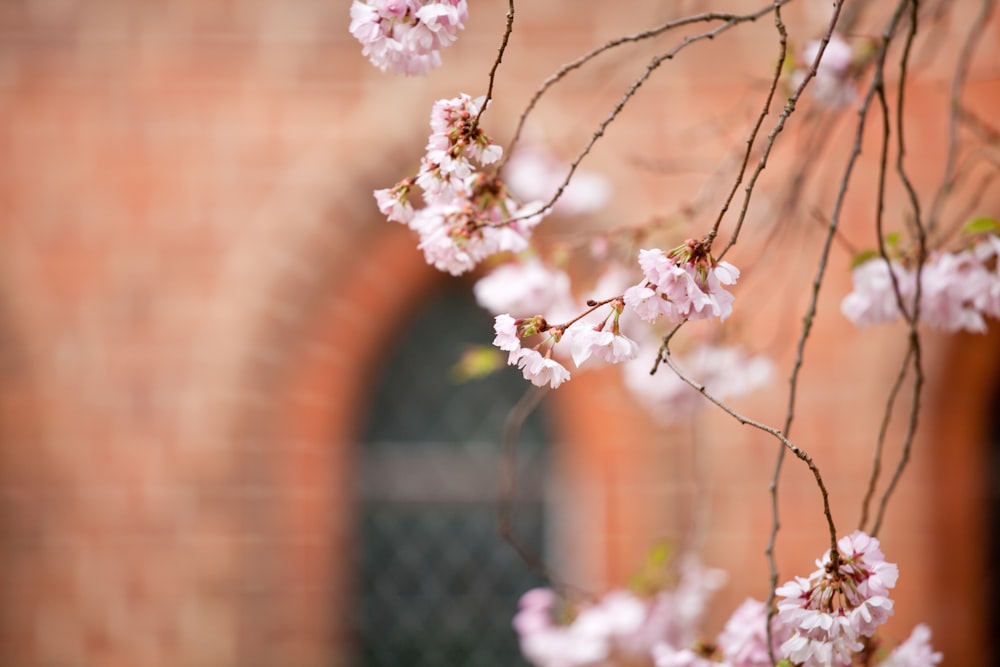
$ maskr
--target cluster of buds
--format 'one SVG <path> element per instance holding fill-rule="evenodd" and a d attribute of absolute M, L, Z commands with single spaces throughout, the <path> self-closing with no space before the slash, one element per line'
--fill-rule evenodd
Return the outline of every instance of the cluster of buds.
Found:
<path fill-rule="evenodd" d="M 542 204 L 537 202 L 524 206 L 511 197 L 501 180 L 477 169 L 500 160 L 503 151 L 479 128 L 478 117 L 486 100 L 462 94 L 457 98 L 437 101 L 432 110 L 430 124 L 432 129 L 418 175 L 403 180 L 391 188 L 377 190 L 374 194 L 380 210 L 389 220 L 405 224 L 419 235 L 418 248 L 423 251 L 426 261 L 439 270 L 458 275 L 468 272 L 489 256 L 502 252 L 518 253 L 527 250 L 532 229 L 540 222 Z M 413 207 L 413 191 L 418 185 L 421 191 L 424 207 Z"/>

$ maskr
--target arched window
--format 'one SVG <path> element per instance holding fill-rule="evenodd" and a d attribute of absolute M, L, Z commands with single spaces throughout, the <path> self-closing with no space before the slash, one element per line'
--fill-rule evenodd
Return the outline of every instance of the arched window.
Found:
<path fill-rule="evenodd" d="M 358 667 L 508 667 L 523 664 L 511 623 L 520 594 L 542 582 L 497 534 L 498 471 L 502 461 L 501 432 L 508 411 L 528 387 L 515 369 L 507 368 L 484 379 L 455 383 L 449 376 L 465 345 L 488 345 L 492 338 L 491 318 L 474 304 L 466 289 L 439 292 L 400 335 L 396 349 L 387 351 L 364 428 L 357 481 L 359 511 L 356 570 L 360 575 L 355 616 Z M 541 417 L 536 411 L 523 426 L 518 443 L 519 479 L 514 521 L 518 534 L 537 553 L 542 554 L 545 530 L 544 486 L 548 440 Z"/>

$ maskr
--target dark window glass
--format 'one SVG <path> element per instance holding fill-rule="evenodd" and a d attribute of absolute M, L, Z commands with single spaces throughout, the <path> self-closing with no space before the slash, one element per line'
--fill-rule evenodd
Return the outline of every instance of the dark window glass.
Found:
<path fill-rule="evenodd" d="M 466 344 L 490 344 L 493 320 L 472 301 L 465 290 L 437 294 L 402 335 L 395 350 L 388 350 L 363 436 L 358 485 L 360 514 L 357 559 L 361 598 L 357 607 L 358 664 L 367 667 L 507 667 L 524 665 L 511 624 L 520 594 L 542 582 L 497 534 L 498 471 L 501 464 L 501 433 L 508 411 L 530 386 L 511 367 L 488 378 L 455 384 L 449 374 Z M 542 554 L 545 523 L 543 492 L 547 437 L 541 416 L 536 412 L 525 423 L 518 442 L 519 476 L 515 528 L 534 553 Z"/>

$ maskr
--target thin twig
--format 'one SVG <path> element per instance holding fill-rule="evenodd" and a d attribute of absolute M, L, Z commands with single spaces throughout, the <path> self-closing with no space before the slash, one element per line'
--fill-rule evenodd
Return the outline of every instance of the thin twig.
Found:
<path fill-rule="evenodd" d="M 775 24 L 779 34 L 779 52 L 774 72 L 764 102 L 746 141 L 746 147 L 734 182 L 719 211 L 707 238 L 707 242 L 710 247 L 717 234 L 722 221 L 745 175 L 758 133 L 770 109 L 783 70 L 787 52 L 787 32 L 780 15 L 780 5 L 774 5 Z M 761 157 L 754 175 L 747 187 L 746 200 L 750 197 L 756 177 L 764 168 L 770 149 L 775 139 L 769 135 L 769 141 Z M 746 205 L 737 224 L 737 229 L 730 241 L 719 255 L 720 259 L 734 243 L 740 226 L 745 216 Z M 795 103 L 789 103 L 793 106 L 786 105 L 785 109 L 789 115 Z M 778 125 L 782 124 L 780 117 Z"/>
<path fill-rule="evenodd" d="M 542 558 L 526 545 L 517 533 L 513 524 L 513 509 L 516 496 L 517 453 L 518 437 L 524 422 L 538 406 L 548 391 L 548 387 L 531 387 L 511 409 L 505 420 L 502 433 L 502 444 L 503 458 L 500 466 L 498 512 L 498 532 L 502 539 L 509 544 L 528 567 L 541 576 L 547 579 L 552 579 Z"/>
<path fill-rule="evenodd" d="M 810 82 L 815 76 L 820 62 L 838 21 L 843 3 L 842 0 L 835 0 L 834 9 L 826 32 L 821 39 L 817 55 L 803 79 L 789 97 L 774 126 L 768 136 L 760 158 L 745 187 L 743 202 L 733 231 L 726 245 L 717 257 L 722 258 L 730 248 L 735 245 L 748 212 L 754 188 L 759 177 L 765 168 L 770 154 L 788 119 L 794 111 L 798 100 Z M 782 55 L 787 48 L 787 33 L 780 16 L 780 6 L 775 5 L 775 21 L 780 37 Z M 742 168 L 739 177 L 713 226 L 711 237 L 715 235 L 743 174 Z M 768 99 L 769 105 L 782 70 L 784 55 L 777 68 Z M 749 144 L 744 161 L 744 169 L 749 156 L 753 144 Z M 752 137 L 756 136 L 756 127 Z"/>
<path fill-rule="evenodd" d="M 972 57 L 985 29 L 989 23 L 989 18 L 995 6 L 995 0 L 983 0 L 977 15 L 970 24 L 970 28 L 959 55 L 952 78 L 949 99 L 949 107 L 948 146 L 941 181 L 932 203 L 927 219 L 927 232 L 933 235 L 938 225 L 941 211 L 944 204 L 955 185 L 954 173 L 959 143 L 958 124 L 962 109 L 961 99 Z"/>
<path fill-rule="evenodd" d="M 483 103 L 478 112 L 472 126 L 476 127 L 492 98 L 495 80 L 495 76 L 507 46 L 513 29 L 514 13 L 514 0 L 509 0 L 508 5 L 508 11 L 506 17 L 506 24 L 500 47 L 499 46 L 497 56 L 490 70 L 488 77 L 489 80 L 487 92 Z"/>
<path fill-rule="evenodd" d="M 858 128 L 853 149 L 840 184 L 812 287 L 810 301 L 803 319 L 802 329 L 796 347 L 796 355 L 788 383 L 788 401 L 783 431 L 789 433 L 794 419 L 799 377 L 803 363 L 805 347 L 810 335 L 818 306 L 819 294 L 833 241 L 836 236 L 841 210 L 854 165 L 861 152 L 861 142 L 868 103 L 867 98 L 859 112 Z M 776 539 L 781 526 L 778 502 L 778 487 L 786 449 L 781 447 L 777 455 L 769 489 L 771 501 L 772 526 L 765 552 L 769 565 L 769 592 L 766 606 L 769 611 L 769 621 L 767 625 L 770 658 L 774 661 L 770 619 L 774 613 L 774 604 L 779 575 L 776 556 Z M 810 74 L 814 76 L 823 51 L 834 31 L 842 4 L 836 1 L 834 12 L 820 48 L 820 52 L 805 79 L 793 94 L 793 100 L 797 98 L 808 82 Z M 839 560 L 837 537 L 831 518 L 829 522 L 831 546 L 831 560 L 835 565 Z M 780 124 L 792 112 L 786 104 L 786 110 L 779 119 Z M 769 135 L 768 146 L 773 145 L 773 139 Z M 729 244 L 735 243 L 736 232 Z M 795 102 L 790 101 L 791 109 Z M 778 135 L 772 131 L 773 138 Z M 748 204 L 745 200 L 744 211 Z"/>
<path fill-rule="evenodd" d="M 709 20 L 722 20 L 718 17 L 727 17 L 724 23 L 710 30 L 686 37 L 674 48 L 651 59 L 643 73 L 633 81 L 611 111 L 599 124 L 597 128 L 581 151 L 570 164 L 567 173 L 559 187 L 549 200 L 540 209 L 534 209 L 531 213 L 499 222 L 497 225 L 505 225 L 518 220 L 539 215 L 543 215 L 550 211 L 568 186 L 577 169 L 596 143 L 604 134 L 608 126 L 615 120 L 638 90 L 663 63 L 672 59 L 685 48 L 700 41 L 710 40 L 740 24 L 753 21 L 767 13 L 792 0 L 776 0 L 773 4 L 762 10 L 746 15 L 711 14 L 699 15 L 698 22 Z M 684 20 L 673 22 L 682 26 Z M 519 124 L 517 133 L 521 132 Z M 709 16 L 709 19 L 699 17 Z M 697 22 L 692 20 L 686 23 Z"/>
<path fill-rule="evenodd" d="M 535 92 L 520 116 L 518 123 L 505 155 L 509 155 L 511 149 L 518 141 L 522 133 L 526 120 L 543 95 L 556 83 L 563 79 L 570 73 L 605 52 L 628 43 L 635 43 L 655 37 L 676 28 L 697 23 L 720 21 L 734 24 L 757 20 L 771 11 L 773 5 L 769 5 L 750 14 L 743 15 L 715 12 L 707 12 L 669 21 L 648 30 L 614 39 L 563 66 L 547 78 Z M 793 0 L 780 0 L 780 4 L 786 4 Z"/>
<path fill-rule="evenodd" d="M 918 420 L 920 399 L 924 382 L 921 345 L 918 329 L 924 265 L 927 257 L 927 245 L 926 230 L 921 219 L 919 202 L 903 167 L 904 148 L 902 119 L 907 57 L 917 29 L 918 0 L 911 0 L 911 19 L 910 28 L 901 61 L 901 80 L 899 86 L 897 106 L 897 171 L 909 194 L 914 216 L 913 224 L 917 238 L 916 284 L 911 313 L 904 306 L 903 299 L 895 272 L 889 271 L 898 304 L 907 322 L 909 354 L 914 372 L 914 384 L 912 389 L 909 418 L 901 455 L 889 484 L 883 493 L 871 532 L 871 536 L 877 536 L 890 498 L 909 460 Z M 884 195 L 885 158 L 888 148 L 888 110 L 881 79 L 884 68 L 884 57 L 880 60 L 877 75 L 879 82 L 879 98 L 883 111 L 886 126 L 879 186 L 879 210 L 876 222 L 879 251 L 883 261 L 888 262 L 882 225 L 882 202 Z"/>
<path fill-rule="evenodd" d="M 662 359 L 674 372 L 679 378 L 700 393 L 707 399 L 742 424 L 750 426 L 773 436 L 789 451 L 807 465 L 814 477 L 821 494 L 825 516 L 830 532 L 836 536 L 836 530 L 829 502 L 829 495 L 819 470 L 808 453 L 790 441 L 781 430 L 748 417 L 742 414 L 707 391 L 706 387 L 696 381 L 682 370 L 673 359 L 668 345 L 660 355 Z M 834 569 L 838 566 L 839 558 L 835 549 L 831 555 Z"/>
<path fill-rule="evenodd" d="M 900 61 L 900 77 L 897 93 L 896 111 L 897 143 L 896 171 L 909 197 L 914 217 L 913 222 L 918 238 L 918 246 L 923 249 L 926 243 L 921 216 L 919 198 L 904 168 L 905 150 L 904 113 L 905 107 L 905 92 L 909 57 L 918 27 L 918 0 L 911 0 L 910 25 Z M 915 325 L 918 320 L 920 287 L 918 283 L 914 314 L 908 316 L 908 325 L 911 335 L 905 358 L 887 399 L 873 456 L 872 467 L 867 488 L 863 498 L 859 528 L 863 530 L 867 523 L 870 505 L 881 469 L 881 459 L 888 427 L 899 391 L 912 361 L 916 372 L 920 374 L 919 345 L 915 346 L 911 343 L 917 334 Z M 876 228 L 880 257 L 890 266 L 885 240 L 883 221 L 885 182 L 889 144 L 889 115 L 884 89 L 884 56 L 879 62 L 875 74 L 879 101 L 883 112 L 883 138 L 879 176 Z M 909 310 L 904 302 L 895 273 L 889 269 L 897 303 L 902 313 Z M 925 251 L 921 250 L 917 271 L 920 276 Z M 915 410 L 920 401 L 917 394 L 911 403 L 911 409 Z M 922 386 L 922 377 L 918 377 L 915 387 Z M 909 439 L 904 445 L 908 458 Z"/>
<path fill-rule="evenodd" d="M 886 406 L 884 410 L 872 459 L 872 466 L 866 491 L 862 501 L 862 508 L 858 526 L 858 530 L 864 530 L 869 518 L 870 503 L 874 495 L 881 468 L 882 453 L 895 403 L 907 374 L 913 352 L 912 347 L 908 347 L 901 366 L 888 396 Z"/>

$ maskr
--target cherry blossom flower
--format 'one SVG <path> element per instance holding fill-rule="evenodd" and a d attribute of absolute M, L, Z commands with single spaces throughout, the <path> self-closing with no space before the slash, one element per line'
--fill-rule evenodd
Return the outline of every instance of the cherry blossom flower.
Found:
<path fill-rule="evenodd" d="M 834 572 L 830 550 L 817 563 L 818 569 L 808 578 L 799 577 L 777 589 L 776 594 L 784 598 L 778 604 L 778 620 L 793 632 L 780 648 L 780 654 L 805 667 L 826 667 L 851 664 L 854 654 L 863 649 L 861 638 L 872 636 L 877 628 L 893 613 L 893 602 L 888 596 L 888 589 L 894 587 L 898 576 L 896 565 L 886 562 L 877 540 L 859 530 L 838 540 L 839 565 Z"/>
<path fill-rule="evenodd" d="M 710 595 L 724 582 L 725 574 L 719 570 L 705 567 L 691 556 L 682 561 L 677 589 L 659 591 L 645 598 L 624 590 L 613 590 L 597 600 L 562 609 L 562 615 L 572 620 L 557 624 L 559 600 L 549 589 L 535 589 L 523 595 L 514 622 L 525 657 L 538 667 L 608 666 L 622 664 L 648 664 L 651 658 L 658 664 L 696 666 L 714 664 L 694 649 L 697 638 L 697 626 L 701 621 Z"/>
<path fill-rule="evenodd" d="M 717 667 L 719 663 L 699 655 L 694 651 L 689 648 L 685 648 L 679 649 L 666 643 L 662 643 L 655 646 L 652 653 L 654 661 L 655 667 Z"/>
<path fill-rule="evenodd" d="M 968 251 L 959 253 L 939 253 L 925 264 L 921 272 L 920 322 L 951 332 L 964 330 L 975 333 L 983 333 L 987 330 L 985 320 L 974 304 L 976 297 L 988 291 L 989 276 L 975 258 L 974 254 Z"/>
<path fill-rule="evenodd" d="M 552 346 L 561 338 L 561 331 L 556 327 L 550 328 L 541 316 L 524 319 L 515 319 L 508 314 L 502 314 L 495 317 L 494 330 L 496 334 L 493 344 L 503 351 L 508 351 L 508 365 L 517 365 L 522 371 L 523 377 L 537 386 L 550 385 L 553 389 L 570 379 L 570 374 L 560 363 L 551 358 Z M 532 348 L 525 348 L 522 344 L 522 339 L 551 331 L 547 340 Z M 550 343 L 544 355 L 537 348 L 546 343 Z"/>
<path fill-rule="evenodd" d="M 856 266 L 852 271 L 853 289 L 841 302 L 841 312 L 862 329 L 868 326 L 893 322 L 900 317 L 899 301 L 894 288 L 893 275 L 903 303 L 912 303 L 915 287 L 915 275 L 896 261 L 888 261 L 880 257 L 875 257 Z"/>
<path fill-rule="evenodd" d="M 573 334 L 571 341 L 572 356 L 575 364 L 579 367 L 592 355 L 609 363 L 615 364 L 634 359 L 638 351 L 638 344 L 626 336 L 606 330 L 596 330 L 590 327 L 583 327 L 576 329 L 569 329 Z"/>
<path fill-rule="evenodd" d="M 624 657 L 624 664 L 634 664 L 628 660 L 640 656 L 670 655 L 675 657 L 698 644 L 700 626 L 708 606 L 709 598 L 726 582 L 726 574 L 721 570 L 704 566 L 695 556 L 688 555 L 681 560 L 677 573 L 677 585 L 673 588 L 662 588 L 662 581 L 653 586 L 654 592 L 645 597 L 646 611 L 643 622 L 630 633 L 619 636 L 616 645 L 618 654 Z"/>
<path fill-rule="evenodd" d="M 641 284 L 632 286 L 625 290 L 624 297 L 625 303 L 630 306 L 633 312 L 640 318 L 648 322 L 653 322 L 661 315 L 661 304 L 662 298 L 656 291 L 646 284 Z"/>
<path fill-rule="evenodd" d="M 943 657 L 940 652 L 934 652 L 930 644 L 931 632 L 927 625 L 919 624 L 914 629 L 909 638 L 894 649 L 888 659 L 880 663 L 880 667 L 930 667 L 941 663 Z"/>
<path fill-rule="evenodd" d="M 474 286 L 474 293 L 479 305 L 494 314 L 505 312 L 523 316 L 540 312 L 549 318 L 551 309 L 564 309 L 571 300 L 569 276 L 563 271 L 549 268 L 536 258 L 531 258 L 527 260 L 503 264 L 478 281 Z"/>
<path fill-rule="evenodd" d="M 726 663 L 732 667 L 771 667 L 772 663 L 767 644 L 767 628 L 768 615 L 765 603 L 748 597 L 732 614 L 716 641 Z M 779 623 L 772 621 L 772 644 L 775 655 L 779 655 L 778 648 L 787 638 L 788 632 Z"/>
<path fill-rule="evenodd" d="M 1000 313 L 1000 276 L 983 262 L 993 256 L 992 242 L 988 239 L 972 249 L 956 253 L 937 253 L 928 259 L 920 271 L 920 323 L 950 332 L 962 330 L 977 333 L 986 332 L 985 316 L 995 316 Z M 900 318 L 900 300 L 908 311 L 912 309 L 916 292 L 916 272 L 901 265 L 898 261 L 875 257 L 855 267 L 852 274 L 854 285 L 853 290 L 841 302 L 842 313 L 860 327 L 890 323 Z M 895 275 L 899 298 L 894 290 L 892 275 Z"/>
<path fill-rule="evenodd" d="M 495 317 L 494 329 L 496 336 L 493 341 L 493 345 L 497 346 L 500 350 L 512 352 L 520 352 L 521 342 L 518 332 L 517 321 L 508 314 L 502 314 Z"/>
<path fill-rule="evenodd" d="M 363 46 L 362 52 L 379 70 L 408 75 L 425 75 L 428 70 L 441 64 L 439 50 L 453 43 L 468 17 L 467 0 L 354 0 L 351 6 L 349 31 Z"/>
<path fill-rule="evenodd" d="M 554 389 L 570 378 L 570 373 L 558 362 L 548 356 L 544 356 L 535 349 L 522 349 L 517 359 L 517 365 L 522 371 L 524 378 L 539 387 L 547 385 Z"/>
<path fill-rule="evenodd" d="M 727 262 L 716 262 L 699 242 L 692 240 L 668 254 L 657 248 L 640 250 L 639 261 L 645 280 L 625 291 L 625 301 L 641 319 L 652 322 L 662 315 L 673 324 L 686 319 L 696 320 L 714 317 L 724 320 L 732 313 L 733 296 L 722 286 L 734 284 L 739 276 L 739 270 Z"/>
<path fill-rule="evenodd" d="M 387 220 L 408 224 L 413 220 L 414 210 L 408 196 L 415 183 L 415 179 L 410 178 L 402 181 L 392 188 L 376 190 L 374 194 L 380 212 L 387 216 Z"/>
<path fill-rule="evenodd" d="M 391 188 L 374 191 L 374 195 L 380 210 L 389 220 L 404 223 L 419 234 L 418 248 L 423 251 L 427 262 L 442 271 L 458 276 L 470 271 L 486 258 L 501 252 L 519 253 L 527 249 L 533 228 L 541 221 L 543 204 L 539 202 L 520 203 L 513 199 L 500 179 L 477 171 L 475 167 L 498 160 L 501 148 L 493 144 L 475 121 L 484 101 L 463 94 L 456 98 L 438 101 L 432 110 L 430 123 L 432 131 L 419 173 Z M 419 209 L 413 207 L 411 190 L 418 185 L 425 205 Z"/>
<path fill-rule="evenodd" d="M 519 635 L 522 652 L 528 660 L 538 667 L 573 667 L 595 666 L 601 664 L 612 655 L 617 639 L 632 632 L 641 625 L 646 615 L 646 604 L 630 593 L 623 591 L 613 591 L 597 602 L 581 604 L 570 622 L 560 624 L 554 620 L 558 597 L 549 589 L 535 589 L 522 596 L 513 624 Z"/>
<path fill-rule="evenodd" d="M 478 124 L 477 118 L 485 102 L 485 97 L 473 98 L 464 93 L 455 98 L 438 100 L 432 107 L 430 122 L 432 133 L 429 137 L 426 149 L 426 158 L 432 164 L 438 165 L 442 171 L 449 174 L 454 173 L 461 177 L 467 176 L 472 170 L 471 159 L 482 165 L 487 165 L 497 161 L 502 155 L 502 148 L 491 141 Z"/>
<path fill-rule="evenodd" d="M 809 92 L 816 101 L 827 108 L 834 109 L 842 108 L 852 103 L 857 95 L 851 83 L 851 72 L 854 61 L 853 50 L 842 37 L 834 33 L 827 44 L 810 85 Z M 792 75 L 790 81 L 792 88 L 798 88 L 819 54 L 821 41 L 815 40 L 807 43 L 800 54 L 800 65 Z"/>

